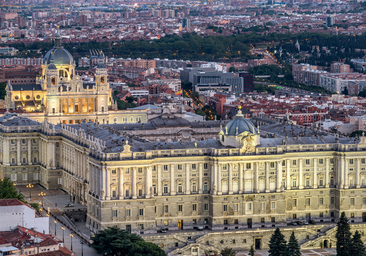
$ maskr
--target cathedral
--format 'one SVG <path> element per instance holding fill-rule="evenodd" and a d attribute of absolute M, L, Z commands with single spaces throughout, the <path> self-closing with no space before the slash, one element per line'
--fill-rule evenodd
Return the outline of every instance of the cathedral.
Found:
<path fill-rule="evenodd" d="M 9 109 L 21 109 L 26 112 L 23 115 L 41 123 L 45 120 L 50 123 L 77 124 L 83 121 L 90 121 L 102 123 L 132 123 L 147 122 L 146 110 L 117 110 L 117 106 L 112 96 L 112 89 L 109 87 L 107 69 L 102 59 L 100 59 L 96 68 L 94 82 L 84 82 L 81 77 L 75 74 L 75 62 L 71 54 L 62 45 L 62 40 L 59 29 L 56 32 L 54 47 L 45 54 L 42 69 L 42 74 L 37 79 L 36 84 L 28 84 L 12 85 L 9 80 L 6 89 L 5 105 Z"/>

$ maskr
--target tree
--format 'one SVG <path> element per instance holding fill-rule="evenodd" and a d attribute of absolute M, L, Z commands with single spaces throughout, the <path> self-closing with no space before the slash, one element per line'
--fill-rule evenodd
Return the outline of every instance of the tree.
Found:
<path fill-rule="evenodd" d="M 287 256 L 301 256 L 300 247 L 296 238 L 293 231 L 291 235 L 289 240 L 287 249 L 288 253 Z"/>
<path fill-rule="evenodd" d="M 18 192 L 14 186 L 13 182 L 10 181 L 10 179 L 6 178 L 2 180 L 0 180 L 0 199 L 17 199 L 23 202 L 26 202 L 24 198 L 24 195 Z"/>
<path fill-rule="evenodd" d="M 352 239 L 350 240 L 349 249 L 349 255 L 366 256 L 366 252 L 365 248 L 361 239 L 361 234 L 356 230 L 355 234 L 354 234 Z"/>
<path fill-rule="evenodd" d="M 366 90 L 365 89 L 361 91 L 360 91 L 358 95 L 358 96 L 362 97 L 366 97 Z"/>
<path fill-rule="evenodd" d="M 252 244 L 251 247 L 249 251 L 249 256 L 254 256 L 255 254 L 255 250 Z"/>
<path fill-rule="evenodd" d="M 274 233 L 271 237 L 269 244 L 269 256 L 286 256 L 287 250 L 287 246 L 286 241 L 283 234 L 281 232 L 279 228 L 276 228 L 275 232 Z"/>
<path fill-rule="evenodd" d="M 223 249 L 220 254 L 222 255 L 220 256 L 234 256 L 237 254 L 230 248 L 227 247 Z"/>
<path fill-rule="evenodd" d="M 337 252 L 337 256 L 348 256 L 349 254 L 349 246 L 351 238 L 350 226 L 348 222 L 348 218 L 346 217 L 345 212 L 342 212 L 339 220 L 337 224 L 337 231 L 336 235 L 337 243 L 337 249 L 336 247 Z"/>
<path fill-rule="evenodd" d="M 91 239 L 93 242 L 91 246 L 96 249 L 97 253 L 107 256 L 141 256 L 145 255 L 150 256 L 165 256 L 165 252 L 161 248 L 156 245 L 152 243 L 146 242 L 139 236 L 135 234 L 131 234 L 125 230 L 120 229 L 116 227 L 107 227 L 109 228 L 100 231 L 93 237 Z"/>

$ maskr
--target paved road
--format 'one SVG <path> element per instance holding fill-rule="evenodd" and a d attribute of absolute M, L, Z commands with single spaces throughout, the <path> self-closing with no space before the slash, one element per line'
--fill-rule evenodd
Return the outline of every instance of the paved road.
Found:
<path fill-rule="evenodd" d="M 77 256 L 85 255 L 86 256 L 98 256 L 97 252 L 92 248 L 91 248 L 86 245 L 81 246 L 81 241 L 74 233 L 74 237 L 72 239 L 72 250 L 75 254 Z M 64 232 L 64 243 L 67 248 L 71 250 L 71 241 L 70 232 L 71 231 L 66 228 Z M 56 237 L 60 240 L 62 241 L 63 239 L 62 224 L 57 222 L 56 227 Z M 54 218 L 50 216 L 50 233 L 55 236 L 55 229 Z M 83 248 L 83 253 L 82 250 L 82 246 Z"/>

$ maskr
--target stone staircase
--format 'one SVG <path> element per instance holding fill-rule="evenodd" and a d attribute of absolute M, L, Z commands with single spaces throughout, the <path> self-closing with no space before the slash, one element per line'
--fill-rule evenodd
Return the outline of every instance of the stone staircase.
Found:
<path fill-rule="evenodd" d="M 301 249 L 312 249 L 319 248 L 321 242 L 322 242 L 325 240 L 333 240 L 334 234 L 337 230 L 337 228 L 336 224 L 332 225 L 331 225 L 323 227 L 317 235 L 317 236 L 312 239 L 307 240 L 300 244 Z"/>
<path fill-rule="evenodd" d="M 203 243 L 203 240 L 209 235 L 206 233 L 202 233 L 193 237 L 189 240 L 187 241 L 183 239 L 176 235 L 174 235 L 174 238 L 178 239 L 177 240 L 185 242 L 187 244 L 184 244 L 169 252 L 168 251 L 168 256 L 176 255 L 178 254 L 182 254 L 184 251 L 189 250 L 193 247 L 199 247 L 201 251 L 202 249 L 206 251 L 220 251 L 219 249 L 213 246 L 209 245 Z"/>

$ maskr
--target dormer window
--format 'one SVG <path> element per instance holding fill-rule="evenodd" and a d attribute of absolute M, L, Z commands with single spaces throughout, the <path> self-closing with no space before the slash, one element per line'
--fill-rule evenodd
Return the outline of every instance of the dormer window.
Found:
<path fill-rule="evenodd" d="M 223 135 L 221 135 L 221 141 L 224 142 L 225 136 Z"/>

